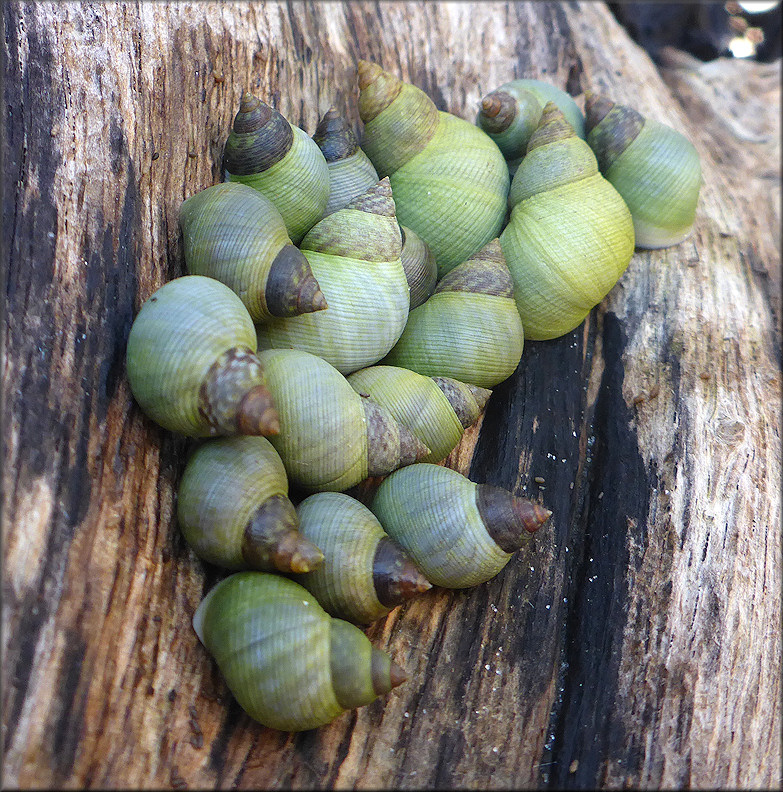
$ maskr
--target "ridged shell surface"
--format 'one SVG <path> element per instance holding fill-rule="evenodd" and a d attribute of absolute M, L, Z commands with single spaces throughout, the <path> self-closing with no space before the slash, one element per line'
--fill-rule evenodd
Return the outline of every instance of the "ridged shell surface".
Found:
<path fill-rule="evenodd" d="M 594 306 L 605 297 L 628 266 L 634 249 L 634 232 L 630 213 L 619 193 L 600 175 L 595 157 L 587 144 L 578 137 L 551 101 L 545 108 L 540 125 L 531 139 L 527 154 L 516 173 L 509 194 L 511 217 L 500 238 L 502 249 L 514 282 L 514 295 L 527 338 L 541 340 L 559 337 L 578 326 Z"/>
<path fill-rule="evenodd" d="M 126 355 L 128 376 L 134 396 L 146 414 L 165 428 L 192 436 L 212 436 L 215 432 L 200 411 L 200 391 L 210 369 L 220 356 L 235 348 L 254 354 L 257 344 L 255 328 L 245 306 L 231 289 L 214 279 L 195 275 L 189 275 L 170 281 L 155 292 L 144 304 L 134 322 L 129 335 Z"/>
<path fill-rule="evenodd" d="M 283 218 L 290 237 L 294 244 L 298 244 L 309 229 L 323 217 L 329 196 L 329 174 L 326 162 L 319 148 L 305 132 L 292 124 L 293 142 L 286 156 L 264 171 L 254 174 L 240 175 L 227 173 L 229 180 L 247 184 L 262 193 L 274 203 Z"/>
<path fill-rule="evenodd" d="M 444 459 L 463 437 L 464 429 L 454 410 L 443 392 L 431 377 L 421 375 L 409 369 L 391 366 L 373 366 L 353 373 L 348 378 L 348 382 L 357 392 L 366 394 L 377 403 L 387 408 L 396 420 L 408 427 L 432 452 L 420 461 L 424 462 L 438 462 Z"/>
<path fill-rule="evenodd" d="M 507 165 L 500 151 L 481 130 L 464 120 L 441 111 L 439 126 L 425 149 L 392 174 L 390 178 L 400 224 L 411 228 L 426 242 L 437 262 L 439 278 L 470 256 L 499 234 L 505 217 L 509 181 Z"/>
<path fill-rule="evenodd" d="M 246 529 L 260 506 L 275 496 L 288 499 L 288 483 L 283 463 L 271 443 L 265 437 L 233 437 L 208 441 L 195 450 L 188 461 L 179 486 L 177 502 L 178 521 L 186 541 L 203 560 L 233 570 L 262 567 L 249 563 L 243 555 Z M 273 572 L 274 567 L 271 561 L 263 568 Z"/>
<path fill-rule="evenodd" d="M 324 492 L 309 496 L 297 508 L 303 533 L 324 552 L 325 561 L 320 567 L 304 575 L 297 576 L 297 580 L 311 592 L 327 612 L 353 622 L 364 624 L 371 622 L 389 613 L 391 609 L 380 604 L 374 584 L 373 564 L 379 541 L 387 535 L 371 511 L 361 503 L 345 494 Z"/>
<path fill-rule="evenodd" d="M 194 627 L 201 641 L 213 656 L 235 698 L 250 716 L 264 725 L 284 731 L 308 730 L 328 723 L 348 708 L 364 705 L 379 695 L 373 688 L 374 676 L 371 672 L 377 654 L 361 631 L 349 624 L 328 616 L 310 593 L 298 584 L 280 576 L 256 572 L 240 572 L 218 583 L 201 603 L 194 617 Z M 340 703 L 334 684 L 336 658 L 345 666 L 338 673 L 354 678 L 353 701 Z M 344 652 L 333 645 L 346 637 L 350 643 Z"/>
<path fill-rule="evenodd" d="M 368 476 L 366 423 L 360 397 L 334 367 L 320 358 L 304 351 L 289 349 L 261 351 L 259 355 L 266 372 L 268 384 L 276 403 L 280 420 L 280 433 L 271 440 L 282 459 L 291 480 L 313 490 L 344 490 Z"/>
<path fill-rule="evenodd" d="M 371 509 L 391 538 L 406 551 L 433 584 L 450 588 L 462 588 L 477 585 L 494 576 L 505 566 L 511 556 L 500 548 L 488 533 L 479 514 L 476 498 L 477 485 L 452 469 L 430 464 L 417 464 L 394 472 L 382 482 L 371 504 Z"/>
<path fill-rule="evenodd" d="M 387 180 L 384 180 L 342 209 L 321 220 L 302 241 L 302 249 L 329 305 L 324 311 L 271 321 L 258 328 L 258 344 L 260 348 L 298 348 L 322 357 L 344 374 L 375 363 L 390 350 L 402 333 L 409 311 L 409 289 L 401 261 L 401 239 Z"/>

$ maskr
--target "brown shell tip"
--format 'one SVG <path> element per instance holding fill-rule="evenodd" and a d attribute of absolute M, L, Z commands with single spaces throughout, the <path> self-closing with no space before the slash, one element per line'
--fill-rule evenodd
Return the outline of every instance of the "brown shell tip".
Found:
<path fill-rule="evenodd" d="M 515 509 L 528 533 L 535 533 L 546 521 L 553 513 L 539 504 L 525 499 L 518 499 L 515 503 Z"/>
<path fill-rule="evenodd" d="M 238 407 L 236 420 L 238 433 L 245 435 L 277 435 L 280 430 L 279 418 L 269 391 L 264 385 L 257 385 L 245 394 Z"/>
<path fill-rule="evenodd" d="M 380 603 L 388 608 L 393 608 L 411 598 L 432 588 L 432 584 L 422 573 L 409 556 L 387 537 L 382 537 L 377 546 L 373 563 L 373 577 L 376 594 Z"/>
<path fill-rule="evenodd" d="M 495 238 L 488 243 L 469 259 L 474 259 L 489 260 L 501 262 L 506 266 L 506 261 L 501 247 L 499 238 Z"/>
<path fill-rule="evenodd" d="M 306 573 L 311 571 L 318 567 L 324 560 L 324 554 L 318 547 L 302 537 L 301 537 L 297 543 L 295 550 L 287 559 L 287 569 L 276 566 L 280 572 Z"/>
<path fill-rule="evenodd" d="M 245 91 L 241 98 L 239 112 L 244 113 L 250 112 L 258 107 L 261 101 L 249 91 Z"/>
<path fill-rule="evenodd" d="M 404 669 L 396 663 L 392 662 L 391 661 L 389 673 L 391 687 L 395 688 L 404 683 L 408 678 Z"/>
<path fill-rule="evenodd" d="M 387 176 L 358 196 L 349 203 L 345 208 L 358 210 L 373 214 L 381 215 L 391 217 L 396 217 L 396 207 L 393 200 L 389 177 Z"/>
<path fill-rule="evenodd" d="M 383 71 L 379 65 L 373 62 L 363 60 L 359 60 L 357 66 L 359 89 L 363 90 L 376 80 Z"/>
<path fill-rule="evenodd" d="M 464 383 L 473 396 L 480 411 L 483 411 L 492 393 L 492 390 L 473 385 L 468 383 Z"/>
<path fill-rule="evenodd" d="M 328 306 L 326 299 L 319 286 L 313 293 L 309 303 L 312 309 L 310 312 L 325 310 Z"/>
<path fill-rule="evenodd" d="M 616 104 L 604 96 L 595 93 L 591 90 L 585 91 L 585 129 L 588 134 L 594 127 L 598 125 L 614 106 Z"/>
<path fill-rule="evenodd" d="M 492 93 L 484 97 L 481 102 L 480 108 L 483 115 L 489 118 L 494 118 L 499 112 L 502 106 L 502 103 L 497 95 Z"/>

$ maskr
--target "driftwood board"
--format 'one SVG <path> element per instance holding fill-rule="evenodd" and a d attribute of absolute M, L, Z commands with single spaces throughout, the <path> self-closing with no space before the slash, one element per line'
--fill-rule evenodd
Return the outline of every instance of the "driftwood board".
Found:
<path fill-rule="evenodd" d="M 6 301 L 3 379 L 3 781 L 8 787 L 78 787 L 775 787 L 781 781 L 780 328 L 780 65 L 688 61 L 672 53 L 662 76 L 601 5 L 590 3 L 290 3 L 224 4 L 4 3 L 3 8 L 3 271 Z M 410 680 L 392 695 L 315 731 L 292 736 L 263 728 L 240 712 L 189 624 L 196 605 L 219 576 L 188 551 L 172 512 L 188 443 L 156 427 L 134 405 L 124 373 L 124 348 L 135 311 L 158 286 L 184 272 L 176 217 L 181 200 L 219 180 L 222 149 L 242 89 L 251 88 L 308 132 L 335 99 L 357 125 L 355 65 L 358 58 L 372 59 L 428 92 L 439 107 L 471 119 L 480 96 L 516 75 L 544 78 L 576 95 L 593 86 L 687 133 L 702 155 L 704 181 L 695 233 L 678 248 L 636 253 L 623 279 L 581 328 L 554 342 L 528 342 L 518 372 L 494 391 L 481 427 L 471 431 L 448 463 L 472 476 L 540 499 L 555 515 L 527 549 L 490 583 L 462 593 L 433 590 L 369 629 L 368 636 L 406 668 Z"/>

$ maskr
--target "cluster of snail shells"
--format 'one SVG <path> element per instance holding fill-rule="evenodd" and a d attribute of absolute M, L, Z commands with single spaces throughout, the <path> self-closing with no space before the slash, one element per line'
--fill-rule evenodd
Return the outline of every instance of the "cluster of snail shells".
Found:
<path fill-rule="evenodd" d="M 438 110 L 426 94 L 370 63 L 359 62 L 359 113 L 365 125 L 363 151 L 344 119 L 330 108 L 312 139 L 250 93 L 243 96 L 225 151 L 226 180 L 187 199 L 179 212 L 188 274 L 161 287 L 142 307 L 128 337 L 127 368 L 132 390 L 142 409 L 164 428 L 206 440 L 189 457 L 178 493 L 178 519 L 185 539 L 201 558 L 233 572 L 207 595 L 194 616 L 194 626 L 244 710 L 265 725 L 286 730 L 312 729 L 404 682 L 404 672 L 350 623 L 366 624 L 434 585 L 456 588 L 478 585 L 494 576 L 551 514 L 541 506 L 438 465 L 482 412 L 493 387 L 515 371 L 525 338 L 552 338 L 574 329 L 620 278 L 636 245 L 672 245 L 690 232 L 701 175 L 694 148 L 673 130 L 588 93 L 587 123 L 569 95 L 537 80 L 515 80 L 485 97 L 475 125 Z M 370 476 L 386 476 L 368 508 L 342 492 Z M 288 481 L 309 495 L 296 509 L 288 497 Z"/>

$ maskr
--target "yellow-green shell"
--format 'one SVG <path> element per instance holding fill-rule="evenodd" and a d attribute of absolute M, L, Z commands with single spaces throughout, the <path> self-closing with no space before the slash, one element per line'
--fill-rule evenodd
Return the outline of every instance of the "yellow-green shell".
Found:
<path fill-rule="evenodd" d="M 529 149 L 514 178 L 509 196 L 512 211 L 509 223 L 499 238 L 514 284 L 514 294 L 527 338 L 541 340 L 559 337 L 576 328 L 611 289 L 627 267 L 634 250 L 634 231 L 630 213 L 619 193 L 600 175 L 595 158 L 587 144 L 571 132 L 562 131 L 565 120 L 550 102 L 538 131 L 531 140 L 532 147 L 538 133 L 546 134 L 548 123 L 561 130 L 563 135 Z"/>
<path fill-rule="evenodd" d="M 533 79 L 515 79 L 502 85 L 489 95 L 504 92 L 515 100 L 515 115 L 508 127 L 501 132 L 491 132 L 492 121 L 480 109 L 475 123 L 485 131 L 498 146 L 509 163 L 512 176 L 526 152 L 527 145 L 531 135 L 539 123 L 544 106 L 550 101 L 557 105 L 580 138 L 585 139 L 584 115 L 569 94 L 548 83 Z"/>
<path fill-rule="evenodd" d="M 379 365 L 356 371 L 347 378 L 351 386 L 359 393 L 367 394 L 374 401 L 388 409 L 396 420 L 411 430 L 432 452 L 423 458 L 421 462 L 438 462 L 444 459 L 462 438 L 464 428 L 447 398 L 431 377 L 421 375 L 411 370 L 394 366 Z"/>
<path fill-rule="evenodd" d="M 277 495 L 288 497 L 288 483 L 283 463 L 271 443 L 265 437 L 234 437 L 207 441 L 194 451 L 188 461 L 179 486 L 177 504 L 178 521 L 184 537 L 201 559 L 232 570 L 246 569 L 248 565 L 242 555 L 242 545 L 245 529 L 258 507 L 268 499 Z"/>
<path fill-rule="evenodd" d="M 259 357 L 265 369 L 268 386 L 275 400 L 280 422 L 280 433 L 269 439 L 282 458 L 290 480 L 311 490 L 345 490 L 368 476 L 368 456 L 366 423 L 360 397 L 335 368 L 322 359 L 305 351 L 291 349 L 261 350 Z"/>
<path fill-rule="evenodd" d="M 255 323 L 272 319 L 266 303 L 266 284 L 275 258 L 284 246 L 291 244 L 283 219 L 273 203 L 260 192 L 240 183 L 228 182 L 212 186 L 187 199 L 180 208 L 180 222 L 183 232 L 184 256 L 189 273 L 215 278 L 230 287 L 240 297 Z"/>
<path fill-rule="evenodd" d="M 317 569 L 297 577 L 297 581 L 311 592 L 326 611 L 334 616 L 362 624 L 369 623 L 389 613 L 391 609 L 381 604 L 376 593 L 373 572 L 373 565 L 379 541 L 387 535 L 373 513 L 360 502 L 342 493 L 325 492 L 309 496 L 297 508 L 301 532 L 324 552 L 324 562 Z"/>
<path fill-rule="evenodd" d="M 194 617 L 194 627 L 201 641 L 214 658 L 232 693 L 242 708 L 253 718 L 266 726 L 285 731 L 301 731 L 327 724 L 347 709 L 370 703 L 378 696 L 373 681 L 380 676 L 388 676 L 389 658 L 374 648 L 361 630 L 324 612 L 313 596 L 297 583 L 280 576 L 257 572 L 239 572 L 218 583 L 202 601 Z"/>
<path fill-rule="evenodd" d="M 661 248 L 677 244 L 690 234 L 694 222 L 702 178 L 700 160 L 696 149 L 684 136 L 665 124 L 646 118 L 638 133 L 607 166 L 599 161 L 604 176 L 622 196 L 630 211 L 633 219 L 636 245 L 642 248 Z M 606 134 L 604 127 L 613 123 L 611 113 L 588 134 L 588 143 L 595 145 L 600 134 Z"/>
<path fill-rule="evenodd" d="M 505 216 L 509 177 L 506 162 L 496 144 L 475 125 L 448 113 L 439 111 L 423 91 L 381 70 L 377 65 L 359 62 L 360 93 L 359 110 L 365 125 L 362 147 L 381 176 L 390 176 L 399 222 L 412 229 L 426 242 L 437 262 L 439 277 L 474 253 L 499 234 Z"/>
<path fill-rule="evenodd" d="M 199 409 L 201 388 L 210 369 L 222 355 L 235 348 L 252 355 L 256 349 L 256 333 L 252 320 L 240 299 L 231 289 L 214 279 L 190 274 L 168 282 L 154 293 L 143 305 L 132 326 L 128 340 L 126 356 L 128 378 L 134 396 L 144 412 L 164 428 L 192 436 L 213 436 L 216 431 Z M 248 373 L 251 380 L 263 381 L 260 367 Z"/>
<path fill-rule="evenodd" d="M 258 328 L 258 348 L 298 348 L 322 357 L 344 374 L 375 363 L 390 350 L 402 333 L 409 311 L 409 289 L 401 261 L 401 238 L 387 179 L 371 188 L 345 207 L 324 218 L 305 236 L 301 246 L 328 304 L 325 310 L 282 319 L 275 319 Z M 376 213 L 376 193 L 384 196 L 382 213 Z"/>
<path fill-rule="evenodd" d="M 490 388 L 508 378 L 515 370 L 521 358 L 524 342 L 524 333 L 513 295 L 513 285 L 498 240 L 493 239 L 469 259 L 453 269 L 440 280 L 433 295 L 421 305 L 411 311 L 404 331 L 396 345 L 383 360 L 383 364 L 408 368 L 423 375 L 447 377 L 484 388 Z"/>
<path fill-rule="evenodd" d="M 507 563 L 512 555 L 502 550 L 487 532 L 478 509 L 476 498 L 477 485 L 452 469 L 430 464 L 417 464 L 396 471 L 382 482 L 371 504 L 371 509 L 392 539 L 407 552 L 428 579 L 435 585 L 450 588 L 464 588 L 480 584 L 497 574 Z"/>
<path fill-rule="evenodd" d="M 300 128 L 290 125 L 293 132 L 293 142 L 287 154 L 272 166 L 261 172 L 247 175 L 227 174 L 229 180 L 243 183 L 261 192 L 275 204 L 284 221 L 289 235 L 294 244 L 298 244 L 306 233 L 325 213 L 330 190 L 329 173 L 324 157 L 315 142 Z"/>

